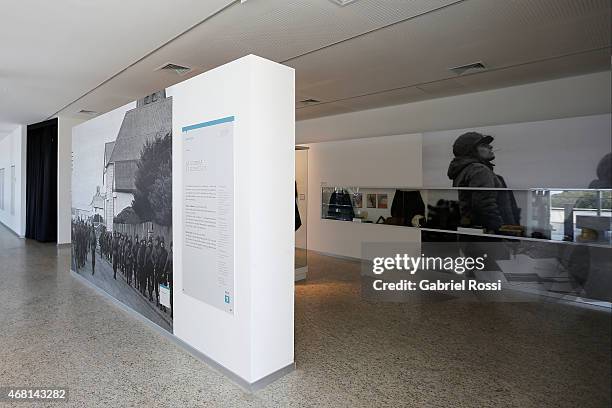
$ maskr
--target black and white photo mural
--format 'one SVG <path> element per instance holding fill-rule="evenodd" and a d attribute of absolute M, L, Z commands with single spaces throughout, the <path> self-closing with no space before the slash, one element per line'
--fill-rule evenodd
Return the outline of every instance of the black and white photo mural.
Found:
<path fill-rule="evenodd" d="M 160 91 L 91 120 L 73 128 L 72 137 L 72 254 L 71 269 L 115 298 L 167 330 L 172 331 L 173 266 L 172 257 L 172 98 L 166 96 L 166 91 Z"/>
<path fill-rule="evenodd" d="M 421 240 L 433 242 L 441 240 L 462 242 L 461 251 L 487 252 L 491 276 L 504 282 L 505 287 L 572 299 L 587 299 L 591 302 L 612 302 L 612 226 L 611 119 L 609 114 L 597 115 L 429 132 L 424 133 L 422 150 L 423 184 L 427 191 L 427 226 L 432 229 L 457 231 L 458 235 L 423 232 Z"/>

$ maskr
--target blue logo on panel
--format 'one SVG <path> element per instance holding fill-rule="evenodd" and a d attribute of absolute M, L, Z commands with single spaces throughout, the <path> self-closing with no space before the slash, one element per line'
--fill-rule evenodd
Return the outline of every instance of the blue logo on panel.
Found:
<path fill-rule="evenodd" d="M 225 295 L 225 303 L 229 304 L 230 302 L 230 297 L 229 295 Z"/>

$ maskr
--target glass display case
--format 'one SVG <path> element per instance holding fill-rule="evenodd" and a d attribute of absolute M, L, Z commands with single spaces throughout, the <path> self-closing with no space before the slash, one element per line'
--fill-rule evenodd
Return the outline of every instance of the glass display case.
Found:
<path fill-rule="evenodd" d="M 382 224 L 390 228 L 405 227 L 416 228 L 421 231 L 421 250 L 425 255 L 463 256 L 467 253 L 484 253 L 488 255 L 487 274 L 503 281 L 504 288 L 612 308 L 612 189 L 558 189 L 408 188 L 337 186 L 322 185 L 321 217 L 327 220 L 365 224 Z"/>
<path fill-rule="evenodd" d="M 612 189 L 512 189 L 458 188 L 409 188 L 334 186 L 322 185 L 321 218 L 332 220 L 414 227 L 430 230 L 453 231 L 458 234 L 477 235 L 508 236 L 519 238 L 571 242 L 608 246 L 612 244 L 611 226 L 612 222 Z"/>
<path fill-rule="evenodd" d="M 295 262 L 295 280 L 298 281 L 306 279 L 308 270 L 307 243 L 307 214 L 308 192 L 308 147 L 296 146 L 295 155 L 295 203 Z"/>

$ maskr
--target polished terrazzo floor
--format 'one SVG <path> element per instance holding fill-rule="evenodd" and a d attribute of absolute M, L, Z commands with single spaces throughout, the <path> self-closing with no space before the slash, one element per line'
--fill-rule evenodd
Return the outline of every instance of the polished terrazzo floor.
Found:
<path fill-rule="evenodd" d="M 406 304 L 365 302 L 359 295 L 359 266 L 356 262 L 309 254 L 309 281 L 296 285 L 296 371 L 251 395 L 70 275 L 68 249 L 21 240 L 0 225 L 0 386 L 68 386 L 70 402 L 50 406 L 115 407 L 464 407 L 610 407 L 611 318 L 609 314 L 552 303 L 464 303 L 452 301 L 428 301 Z"/>

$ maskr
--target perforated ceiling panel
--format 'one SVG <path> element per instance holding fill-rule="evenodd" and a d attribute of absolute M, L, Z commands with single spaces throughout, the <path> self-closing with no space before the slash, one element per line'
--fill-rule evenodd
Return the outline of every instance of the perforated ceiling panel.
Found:
<path fill-rule="evenodd" d="M 420 0 L 358 1 L 342 8 L 327 0 L 257 0 L 235 5 L 154 53 L 67 109 L 70 113 L 85 107 L 99 111 L 105 111 L 131 100 L 247 54 L 251 53 L 296 67 L 296 101 L 311 98 L 319 100 L 320 104 L 297 105 L 297 118 L 301 119 L 467 92 L 609 69 L 610 31 L 610 0 L 468 0 L 464 1 Z M 490 70 L 471 76 L 456 76 L 447 68 L 482 60 Z M 194 67 L 193 72 L 181 78 L 154 69 L 169 61 Z"/>
<path fill-rule="evenodd" d="M 435 98 L 455 95 L 522 84 L 530 82 L 549 80 L 564 77 L 578 75 L 602 70 L 610 62 L 609 49 L 595 51 L 558 58 L 470 75 L 450 78 L 419 85 L 385 91 L 302 107 L 298 107 L 296 114 L 298 120 L 308 119 L 335 114 L 400 104 Z"/>
<path fill-rule="evenodd" d="M 406 19 L 413 18 L 436 9 L 465 1 L 461 0 L 360 0 L 343 8 L 327 0 L 258 0 L 235 4 L 220 14 L 200 25 L 128 69 L 91 93 L 65 109 L 66 114 L 76 112 L 83 106 L 103 112 L 151 92 L 248 54 L 254 54 L 280 62 L 354 37 Z M 169 61 L 195 68 L 188 76 L 177 78 L 168 72 L 152 72 Z"/>
<path fill-rule="evenodd" d="M 481 60 L 492 70 L 549 59 L 588 50 L 601 49 L 610 46 L 609 1 L 591 1 L 593 8 L 574 8 L 575 1 L 561 0 L 535 2 L 527 0 L 501 1 L 471 0 L 454 7 L 449 7 L 427 15 L 292 60 L 288 64 L 296 68 L 298 81 L 298 91 L 323 101 L 330 101 L 454 77 L 449 67 Z M 566 8 L 558 7 L 564 3 Z"/>

